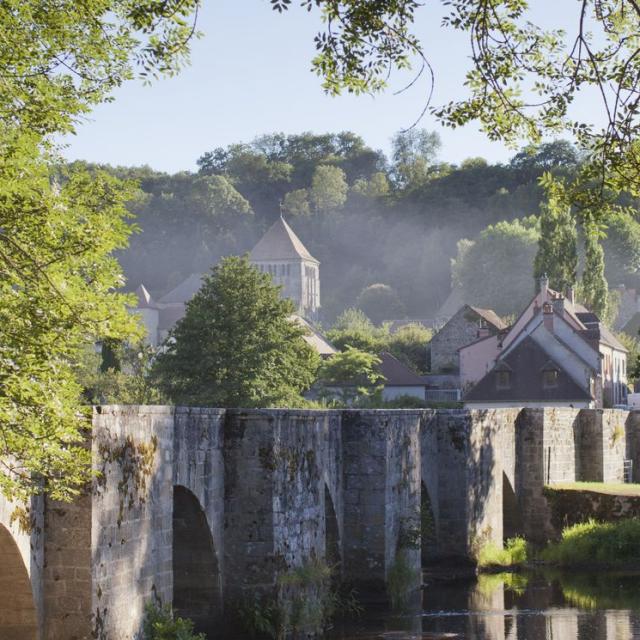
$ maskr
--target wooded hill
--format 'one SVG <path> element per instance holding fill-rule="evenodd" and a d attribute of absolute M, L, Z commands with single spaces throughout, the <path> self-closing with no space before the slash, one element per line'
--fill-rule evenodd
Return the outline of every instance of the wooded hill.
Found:
<path fill-rule="evenodd" d="M 496 307 L 500 313 L 511 313 L 510 294 L 503 296 L 508 283 L 520 290 L 525 300 L 533 289 L 533 276 L 529 279 L 537 235 L 535 218 L 513 224 L 498 224 L 537 215 L 544 194 L 537 180 L 546 171 L 569 175 L 581 161 L 571 144 L 560 141 L 522 150 L 506 164 L 488 164 L 483 158 L 470 158 L 457 166 L 438 162 L 439 137 L 418 129 L 394 137 L 391 158 L 367 146 L 362 139 L 349 131 L 336 134 L 265 135 L 247 144 L 236 144 L 205 153 L 198 161 L 199 172 L 170 175 L 147 168 L 102 167 L 120 177 L 137 180 L 140 188 L 130 207 L 140 231 L 131 238 L 130 248 L 120 255 L 130 290 L 143 281 L 155 296 L 164 293 L 192 273 L 207 271 L 223 255 L 246 253 L 282 211 L 312 254 L 321 261 L 321 291 L 325 323 L 329 323 L 344 309 L 355 305 L 365 288 L 376 283 L 384 284 L 385 307 L 393 317 L 431 318 L 450 292 L 453 259 L 455 276 L 467 289 L 472 303 Z M 640 226 L 632 213 L 614 221 L 604 242 L 609 286 L 640 284 Z M 375 308 L 376 290 L 360 298 Z M 476 244 L 458 242 L 462 239 L 477 240 Z M 485 292 L 481 282 L 491 283 Z"/>

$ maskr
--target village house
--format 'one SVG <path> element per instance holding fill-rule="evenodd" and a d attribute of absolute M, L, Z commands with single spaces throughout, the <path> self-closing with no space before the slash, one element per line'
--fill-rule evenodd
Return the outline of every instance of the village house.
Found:
<path fill-rule="evenodd" d="M 431 354 L 431 371 L 436 374 L 457 374 L 459 370 L 459 360 L 458 353 L 460 348 L 473 342 L 480 337 L 494 336 L 507 326 L 494 311 L 464 304 L 456 312 L 433 337 L 430 344 Z"/>
<path fill-rule="evenodd" d="M 539 291 L 511 327 L 493 335 L 481 337 L 459 350 L 460 376 L 465 405 L 471 408 L 486 408 L 520 406 L 570 406 L 582 408 L 599 408 L 608 406 L 625 405 L 627 401 L 626 349 L 596 315 L 575 301 L 572 290 L 566 295 L 548 288 L 548 278 L 540 278 Z"/>

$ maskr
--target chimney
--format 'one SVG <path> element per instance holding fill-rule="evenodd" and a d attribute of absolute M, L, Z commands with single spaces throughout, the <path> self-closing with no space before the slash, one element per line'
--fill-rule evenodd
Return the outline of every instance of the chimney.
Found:
<path fill-rule="evenodd" d="M 564 296 L 559 296 L 553 299 L 553 309 L 560 317 L 564 317 L 565 309 L 565 300 Z"/>
<path fill-rule="evenodd" d="M 567 290 L 567 296 L 566 296 L 569 302 L 572 306 L 575 305 L 575 288 L 571 285 Z"/>
<path fill-rule="evenodd" d="M 549 287 L 549 281 L 548 277 L 546 273 L 544 273 L 539 279 L 539 288 L 540 292 L 546 293 Z M 543 296 L 543 298 L 545 297 L 547 296 Z"/>
<path fill-rule="evenodd" d="M 544 325 L 549 331 L 553 332 L 554 317 L 554 312 L 553 305 L 546 301 L 543 305 L 543 321 Z"/>
<path fill-rule="evenodd" d="M 477 337 L 480 338 L 485 338 L 489 336 L 490 334 L 489 328 L 485 326 L 480 326 L 477 332 Z"/>

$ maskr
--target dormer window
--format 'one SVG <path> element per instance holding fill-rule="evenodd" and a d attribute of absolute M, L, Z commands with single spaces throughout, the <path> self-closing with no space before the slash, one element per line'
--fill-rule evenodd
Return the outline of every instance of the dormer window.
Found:
<path fill-rule="evenodd" d="M 496 387 L 498 390 L 505 389 L 511 389 L 511 372 L 507 370 L 501 370 L 496 372 Z"/>
<path fill-rule="evenodd" d="M 543 371 L 543 387 L 547 389 L 557 387 L 558 383 L 559 374 L 558 370 L 552 369 L 548 369 Z"/>

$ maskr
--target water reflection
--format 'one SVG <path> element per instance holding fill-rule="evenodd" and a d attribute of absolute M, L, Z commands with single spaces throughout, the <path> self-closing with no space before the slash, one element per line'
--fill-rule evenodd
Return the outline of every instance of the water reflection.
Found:
<path fill-rule="evenodd" d="M 329 637 L 342 640 L 443 640 L 447 639 L 472 640 L 640 640 L 640 574 L 627 573 L 569 574 L 556 572 L 544 574 L 508 574 L 481 576 L 477 582 L 434 580 L 424 588 L 422 606 L 414 614 L 394 617 L 382 614 L 366 614 L 359 621 L 335 630 Z"/>

